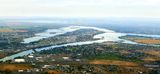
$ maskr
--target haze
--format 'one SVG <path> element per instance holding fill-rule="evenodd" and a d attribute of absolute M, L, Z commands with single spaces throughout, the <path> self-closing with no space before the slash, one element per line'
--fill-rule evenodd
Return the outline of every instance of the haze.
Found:
<path fill-rule="evenodd" d="M 0 0 L 0 17 L 144 17 L 155 18 L 159 18 L 160 16 L 160 1 L 158 0 Z"/>

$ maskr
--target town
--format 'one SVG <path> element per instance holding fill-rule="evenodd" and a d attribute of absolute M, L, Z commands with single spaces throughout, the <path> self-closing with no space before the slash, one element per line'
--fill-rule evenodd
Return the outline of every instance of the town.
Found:
<path fill-rule="evenodd" d="M 28 44 L 20 43 L 22 42 L 24 38 L 26 38 L 34 36 L 35 35 L 31 33 L 36 33 L 37 29 L 29 30 L 23 28 L 17 29 L 18 32 L 9 31 L 5 32 L 1 32 L 1 49 L 0 53 L 1 57 L 2 58 L 24 51 L 31 49 L 35 52 L 24 56 L 20 56 L 10 60 L 2 61 L 0 63 L 0 74 L 22 74 L 20 73 L 27 74 L 31 73 L 38 74 L 104 74 L 108 73 L 123 74 L 127 73 L 128 74 L 158 74 L 160 70 L 160 55 L 159 46 L 142 45 L 134 44 L 136 45 L 131 44 L 127 44 L 118 42 L 114 42 L 110 41 L 111 42 L 96 43 L 84 45 L 69 46 L 65 47 L 65 46 L 55 48 L 51 48 L 47 50 L 43 50 L 39 52 L 34 49 L 39 48 L 41 48 L 50 46 L 55 45 L 59 45 L 67 43 L 79 42 L 95 40 L 98 40 L 93 38 L 94 35 L 103 33 L 103 32 L 95 30 L 89 29 L 83 29 L 72 32 L 68 32 L 68 33 L 44 39 L 34 42 L 32 42 Z M 44 25 L 46 26 L 40 25 L 38 30 L 42 29 L 42 32 L 47 29 L 48 26 Z M 136 39 L 144 39 L 144 37 L 136 37 Z M 3 27 L 8 29 L 8 26 Z M 125 36 L 121 38 L 125 39 Z M 133 38 L 131 35 L 132 39 L 133 39 L 134 35 Z M 19 30 L 24 30 L 22 31 Z"/>

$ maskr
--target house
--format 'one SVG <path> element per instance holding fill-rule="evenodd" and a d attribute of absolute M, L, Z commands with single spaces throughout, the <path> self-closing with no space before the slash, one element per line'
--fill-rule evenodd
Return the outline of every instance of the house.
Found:
<path fill-rule="evenodd" d="M 27 56 L 30 58 L 34 58 L 34 56 L 32 55 Z"/>
<path fill-rule="evenodd" d="M 25 62 L 25 59 L 14 59 L 14 62 L 20 63 L 21 62 Z"/>
<path fill-rule="evenodd" d="M 24 72 L 24 70 L 18 70 L 18 72 Z"/>
<path fill-rule="evenodd" d="M 61 57 L 65 60 L 69 60 L 69 57 Z"/>

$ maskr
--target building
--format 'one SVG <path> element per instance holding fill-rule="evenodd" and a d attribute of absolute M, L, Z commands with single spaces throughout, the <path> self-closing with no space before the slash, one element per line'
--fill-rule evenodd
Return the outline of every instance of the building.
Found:
<path fill-rule="evenodd" d="M 25 62 L 25 59 L 14 59 L 14 62 L 20 63 L 21 62 Z"/>

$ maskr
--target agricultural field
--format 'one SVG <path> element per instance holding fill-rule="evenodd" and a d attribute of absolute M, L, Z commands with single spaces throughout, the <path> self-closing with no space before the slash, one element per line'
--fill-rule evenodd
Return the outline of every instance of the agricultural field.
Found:
<path fill-rule="evenodd" d="M 11 71 L 24 70 L 31 69 L 31 66 L 30 66 L 26 64 L 1 64 L 0 67 L 0 71 L 8 71 L 6 70 Z"/>
<path fill-rule="evenodd" d="M 155 44 L 159 45 L 160 43 L 160 39 L 135 39 L 134 41 L 139 43 L 148 44 Z"/>
<path fill-rule="evenodd" d="M 160 39 L 156 38 L 147 37 L 139 36 L 125 36 L 120 38 L 125 39 L 133 41 L 138 43 L 147 44 L 152 44 L 159 45 L 160 43 Z"/>

